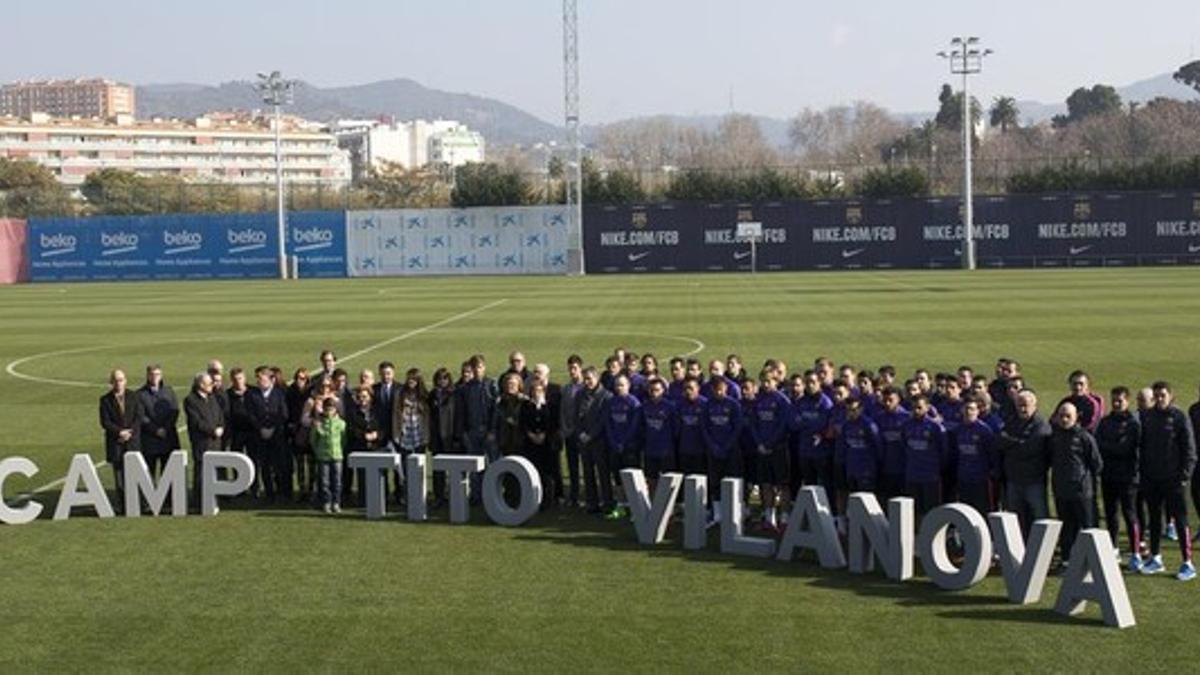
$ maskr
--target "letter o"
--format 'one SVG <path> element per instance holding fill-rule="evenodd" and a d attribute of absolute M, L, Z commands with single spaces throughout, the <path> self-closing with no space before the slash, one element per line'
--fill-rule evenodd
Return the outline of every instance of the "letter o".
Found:
<path fill-rule="evenodd" d="M 992 560 L 992 544 L 986 522 L 983 516 L 970 506 L 960 503 L 954 503 L 940 506 L 930 511 L 921 523 L 918 538 L 918 551 L 925 573 L 935 585 L 946 590 L 962 590 L 978 584 L 986 577 Z M 946 549 L 947 530 L 951 526 L 955 527 L 964 545 L 964 559 L 961 567 L 955 567 L 949 558 Z"/>
<path fill-rule="evenodd" d="M 518 456 L 509 456 L 489 464 L 483 477 L 483 501 L 486 513 L 493 522 L 500 525 L 510 527 L 522 525 L 538 512 L 542 499 L 542 487 L 539 475 L 534 466 L 528 459 Z M 520 504 L 515 508 L 509 507 L 503 497 L 501 483 L 505 475 L 511 475 L 518 480 L 520 488 Z"/>

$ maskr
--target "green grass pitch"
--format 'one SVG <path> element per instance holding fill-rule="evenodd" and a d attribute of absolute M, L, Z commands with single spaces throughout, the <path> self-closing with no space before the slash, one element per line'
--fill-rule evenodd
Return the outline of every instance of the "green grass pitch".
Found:
<path fill-rule="evenodd" d="M 336 518 L 300 509 L 226 510 L 216 518 L 44 521 L 0 529 L 1 664 L 8 670 L 360 670 L 723 670 L 966 671 L 1189 669 L 1200 611 L 1200 586 L 1162 577 L 1126 577 L 1139 626 L 1125 632 L 1102 628 L 1094 605 L 1082 619 L 1063 619 L 1051 611 L 1059 582 L 1052 576 L 1039 606 L 1008 606 L 998 574 L 966 593 L 941 593 L 920 577 L 906 584 L 821 570 L 810 557 L 788 564 L 682 551 L 674 525 L 664 546 L 637 547 L 632 528 L 566 512 L 551 512 L 516 530 L 492 526 L 480 512 L 469 526 L 449 526 L 439 511 L 431 523 L 369 522 L 353 509 Z M 124 367 L 138 385 L 144 364 L 159 361 L 182 398 L 191 375 L 214 355 L 229 365 L 313 366 L 323 346 L 354 357 L 344 366 L 373 368 L 381 358 L 430 370 L 482 351 L 498 373 L 510 348 L 522 348 L 532 362 L 547 361 L 561 379 L 565 357 L 574 351 L 595 363 L 618 344 L 664 357 L 692 351 L 707 359 L 737 352 L 752 366 L 773 355 L 801 368 L 819 355 L 862 366 L 950 369 L 965 363 L 989 373 L 997 355 L 1020 359 L 1032 386 L 1055 400 L 1066 391 L 1065 375 L 1076 366 L 1089 370 L 1098 390 L 1168 378 L 1184 406 L 1195 400 L 1200 371 L 1200 269 L 1095 270 L 716 275 L 62 285 L 0 287 L 0 456 L 27 455 L 42 468 L 32 480 L 10 479 L 9 497 L 60 479 L 75 451 L 103 458 L 95 405 L 110 367 Z M 1168 567 L 1178 565 L 1178 549 L 1165 542 Z M 58 489 L 37 496 L 52 507 Z"/>

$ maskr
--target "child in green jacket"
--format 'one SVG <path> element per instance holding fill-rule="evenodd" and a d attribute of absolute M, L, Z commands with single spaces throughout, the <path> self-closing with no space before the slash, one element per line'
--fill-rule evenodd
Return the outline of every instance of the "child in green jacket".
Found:
<path fill-rule="evenodd" d="M 340 513 L 342 473 L 343 447 L 346 425 L 345 421 L 338 416 L 336 399 L 331 397 L 322 402 L 320 421 L 313 424 L 310 431 L 310 444 L 318 464 L 320 497 L 323 503 L 323 510 L 327 513 Z"/>

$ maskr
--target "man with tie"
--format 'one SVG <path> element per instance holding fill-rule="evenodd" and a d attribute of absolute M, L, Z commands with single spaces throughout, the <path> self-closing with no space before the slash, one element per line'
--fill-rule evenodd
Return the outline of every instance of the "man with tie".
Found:
<path fill-rule="evenodd" d="M 146 381 L 143 387 L 137 391 L 137 396 L 141 411 L 141 449 L 152 477 L 157 477 L 165 467 L 170 453 L 181 446 L 176 426 L 180 412 L 178 401 L 172 388 L 164 384 L 162 369 L 160 365 L 151 365 L 146 367 Z"/>
<path fill-rule="evenodd" d="M 282 387 L 276 386 L 271 367 L 260 366 L 254 370 L 258 386 L 250 392 L 247 402 L 247 408 L 255 430 L 251 443 L 257 447 L 257 455 L 262 459 L 264 471 L 263 484 L 267 499 L 274 502 L 277 496 L 289 502 L 293 497 L 292 474 L 292 458 L 286 443 L 287 408 L 286 395 Z"/>
<path fill-rule="evenodd" d="M 105 444 L 106 460 L 114 469 L 114 482 L 118 495 L 117 505 L 124 505 L 123 461 L 126 452 L 140 452 L 141 428 L 142 415 L 138 397 L 127 390 L 126 374 L 118 368 L 110 373 L 109 381 L 112 388 L 99 400 L 99 420 L 105 434 Z"/>
<path fill-rule="evenodd" d="M 373 404 L 375 408 L 375 415 L 379 425 L 379 450 L 394 453 L 398 452 L 398 446 L 395 436 L 393 417 L 395 402 L 399 398 L 400 386 L 395 380 L 395 365 L 389 361 L 382 361 L 378 366 L 380 381 L 373 385 Z M 398 503 L 402 497 L 400 478 L 400 473 L 396 470 L 393 474 L 393 487 L 394 497 Z"/>

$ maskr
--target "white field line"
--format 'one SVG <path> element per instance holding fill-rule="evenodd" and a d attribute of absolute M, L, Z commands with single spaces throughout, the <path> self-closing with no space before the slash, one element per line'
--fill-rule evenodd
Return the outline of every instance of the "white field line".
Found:
<path fill-rule="evenodd" d="M 105 345 L 48 352 L 28 356 L 10 362 L 5 369 L 8 374 L 16 378 L 42 384 L 78 387 L 95 388 L 102 385 L 91 383 L 27 375 L 16 370 L 17 366 L 37 359 L 111 349 L 112 345 Z M 417 328 L 359 350 L 341 359 L 344 362 L 360 357 L 377 349 L 396 343 L 477 314 L 508 302 L 508 298 L 504 298 L 452 316 L 423 327 Z M 35 494 L 54 489 L 65 482 L 65 476 L 22 495 L 17 499 L 23 499 Z M 105 460 L 95 466 L 100 469 L 108 464 Z M 177 431 L 186 431 L 186 424 L 180 424 Z M 704 344 L 689 339 L 689 341 L 700 344 L 702 349 Z M 190 341 L 205 341 L 203 340 L 185 340 Z"/>
<path fill-rule="evenodd" d="M 692 337 L 677 335 L 665 335 L 657 333 L 643 332 L 617 331 L 618 330 L 606 331 L 588 330 L 586 334 L 593 335 L 606 335 L 636 337 L 645 337 L 679 341 L 689 343 L 695 347 L 692 350 L 686 353 L 679 355 L 683 358 L 694 356 L 704 351 L 707 347 L 703 341 Z"/>

